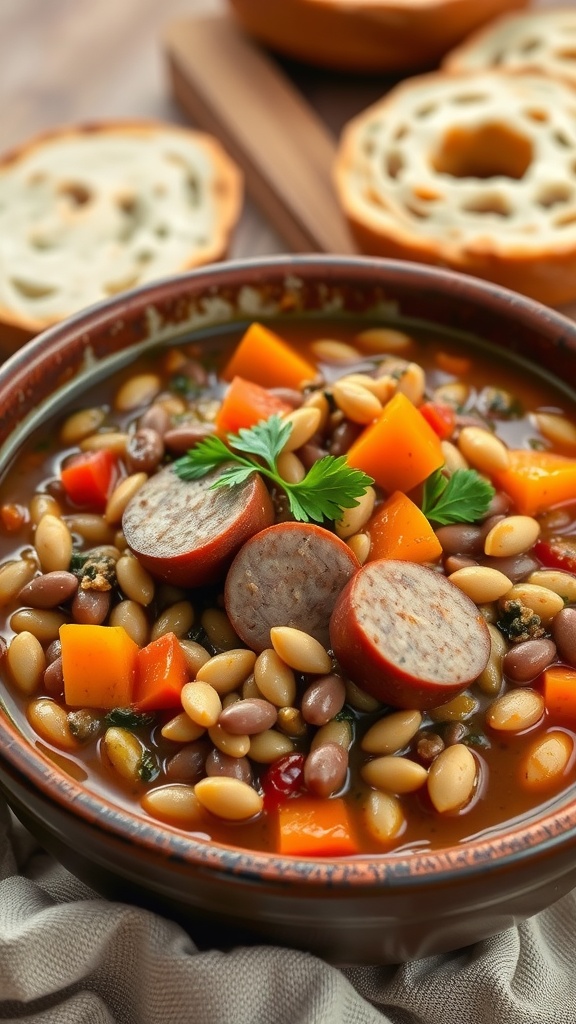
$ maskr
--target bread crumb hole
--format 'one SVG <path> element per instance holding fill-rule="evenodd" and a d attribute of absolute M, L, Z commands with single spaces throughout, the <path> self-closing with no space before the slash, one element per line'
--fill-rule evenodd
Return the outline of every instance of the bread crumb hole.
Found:
<path fill-rule="evenodd" d="M 25 280 L 20 278 L 11 278 L 12 287 L 23 297 L 30 300 L 46 298 L 55 294 L 56 290 L 54 286 Z"/>
<path fill-rule="evenodd" d="M 74 205 L 79 206 L 86 205 L 92 199 L 92 192 L 84 185 L 77 182 L 68 182 L 60 185 L 58 189 L 58 193 L 71 201 Z"/>
<path fill-rule="evenodd" d="M 404 162 L 400 153 L 396 151 L 391 151 L 386 158 L 386 169 L 389 177 L 396 180 L 404 167 Z"/>
<path fill-rule="evenodd" d="M 561 183 L 557 183 L 543 187 L 535 198 L 538 205 L 545 209 L 568 202 L 572 197 L 573 191 L 567 184 Z"/>
<path fill-rule="evenodd" d="M 510 125 L 495 122 L 481 125 L 474 128 L 454 127 L 445 132 L 438 150 L 432 158 L 432 165 L 437 172 L 460 178 L 480 178 L 505 177 L 518 180 L 522 178 L 530 166 L 533 156 L 532 144 L 525 136 L 515 131 Z"/>
<path fill-rule="evenodd" d="M 465 203 L 461 208 L 467 212 L 483 214 L 493 214 L 502 217 L 510 217 L 511 211 L 505 197 L 495 193 L 483 193 Z"/>
<path fill-rule="evenodd" d="M 567 227 L 573 225 L 576 221 L 576 210 L 572 210 L 572 211 L 557 215 L 554 219 L 553 226 L 558 228 Z"/>

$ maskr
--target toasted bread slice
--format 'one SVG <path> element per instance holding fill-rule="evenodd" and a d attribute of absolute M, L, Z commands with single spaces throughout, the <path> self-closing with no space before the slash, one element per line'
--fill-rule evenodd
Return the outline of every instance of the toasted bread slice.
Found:
<path fill-rule="evenodd" d="M 446 52 L 471 32 L 500 14 L 525 7 L 529 0 L 228 0 L 244 28 L 259 41 L 284 55 L 316 65 L 357 72 L 378 72 L 420 70 L 433 67 Z"/>
<path fill-rule="evenodd" d="M 213 137 L 178 126 L 152 122 L 117 122 L 68 127 L 38 136 L 0 159 L 0 337 L 5 350 L 85 307 L 129 288 L 218 259 L 226 254 L 232 230 L 240 216 L 243 192 L 242 175 Z"/>
<path fill-rule="evenodd" d="M 493 281 L 555 306 L 576 300 L 576 177 L 573 164 L 576 150 L 576 91 L 557 78 L 492 71 L 475 74 L 432 73 L 408 79 L 346 125 L 339 144 L 334 173 L 339 201 L 362 251 L 370 254 L 409 259 L 448 267 Z"/>

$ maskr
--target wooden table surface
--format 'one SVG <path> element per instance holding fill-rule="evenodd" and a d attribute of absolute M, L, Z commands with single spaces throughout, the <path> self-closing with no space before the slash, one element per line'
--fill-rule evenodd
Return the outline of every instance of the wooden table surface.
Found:
<path fill-rule="evenodd" d="M 227 13 L 226 0 L 93 0 L 88 5 L 74 0 L 0 0 L 0 151 L 4 151 L 37 132 L 61 124 L 104 118 L 152 117 L 178 123 L 190 123 L 171 96 L 162 42 L 166 26 L 183 18 Z M 344 121 L 385 92 L 389 80 L 342 75 L 283 64 L 284 68 L 337 136 Z M 286 244 L 267 223 L 255 204 L 248 199 L 230 254 L 234 257 L 286 251 Z M 538 0 L 533 7 L 552 6 L 557 0 Z"/>

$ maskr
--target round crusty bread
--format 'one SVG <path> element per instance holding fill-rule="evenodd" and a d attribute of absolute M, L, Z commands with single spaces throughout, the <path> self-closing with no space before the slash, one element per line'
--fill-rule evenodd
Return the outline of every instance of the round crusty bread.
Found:
<path fill-rule="evenodd" d="M 59 129 L 32 139 L 0 159 L 0 337 L 5 350 L 84 307 L 130 288 L 225 256 L 230 235 L 240 215 L 243 194 L 242 175 L 214 138 L 198 132 L 157 122 L 114 122 Z"/>
<path fill-rule="evenodd" d="M 429 68 L 469 33 L 503 12 L 524 8 L 530 0 L 228 0 L 244 28 L 259 41 L 284 55 L 316 65 L 348 71 L 371 72 L 410 70 Z"/>
<path fill-rule="evenodd" d="M 336 190 L 343 210 L 362 250 L 368 254 L 410 259 L 447 267 L 488 279 L 552 305 L 568 303 L 576 298 L 576 92 L 559 79 L 492 71 L 468 76 L 437 72 L 407 80 L 350 122 L 341 136 L 334 171 Z"/>
<path fill-rule="evenodd" d="M 576 87 L 576 8 L 563 7 L 503 15 L 481 29 L 473 33 L 459 46 L 448 53 L 443 63 L 443 69 L 458 72 L 474 72 L 495 68 L 519 72 L 537 72 L 563 79 Z"/>

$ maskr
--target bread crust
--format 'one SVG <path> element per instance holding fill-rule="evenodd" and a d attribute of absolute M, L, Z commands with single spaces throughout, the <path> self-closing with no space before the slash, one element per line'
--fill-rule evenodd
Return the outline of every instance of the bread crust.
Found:
<path fill-rule="evenodd" d="M 370 72 L 417 70 L 431 67 L 468 34 L 501 13 L 525 7 L 529 0 L 228 0 L 244 28 L 259 41 L 284 55 L 316 65 L 349 71 Z"/>
<path fill-rule="evenodd" d="M 0 157 L 0 321 L 2 349 L 8 350 L 86 306 L 127 289 L 225 257 L 243 203 L 243 179 L 240 171 L 214 137 L 179 126 L 151 120 L 135 121 L 105 121 L 62 127 L 36 136 Z"/>
<path fill-rule="evenodd" d="M 334 169 L 336 193 L 355 237 L 364 253 L 418 261 L 447 267 L 490 280 L 551 305 L 561 305 L 576 300 L 576 174 L 573 158 L 576 146 L 576 92 L 561 81 L 538 76 L 491 71 L 472 75 L 432 73 L 407 80 L 347 124 L 341 137 Z"/>
<path fill-rule="evenodd" d="M 458 73 L 480 71 L 495 67 L 514 72 L 536 72 L 561 78 L 576 88 L 576 9 L 572 7 L 557 7 L 550 9 L 533 10 L 502 15 L 480 29 L 470 34 L 463 42 L 448 53 L 441 66 L 445 70 Z"/>

